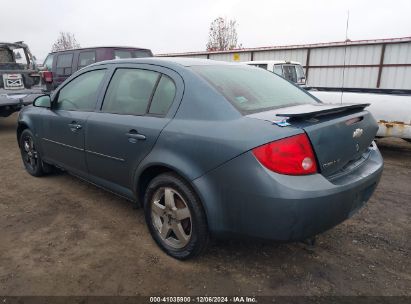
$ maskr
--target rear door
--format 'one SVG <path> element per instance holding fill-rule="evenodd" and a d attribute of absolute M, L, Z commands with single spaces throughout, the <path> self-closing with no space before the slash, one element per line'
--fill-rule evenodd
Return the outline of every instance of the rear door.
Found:
<path fill-rule="evenodd" d="M 98 183 L 105 185 L 110 188 L 113 184 L 126 189 L 133 189 L 132 181 L 135 171 L 138 165 L 151 150 L 162 130 L 174 115 L 176 102 L 181 99 L 183 88 L 182 80 L 177 74 L 169 69 L 147 65 L 122 65 L 115 69 L 101 106 L 101 112 L 92 113 L 88 119 L 86 138 L 86 153 L 88 168 L 91 176 L 97 179 Z"/>
<path fill-rule="evenodd" d="M 97 99 L 106 71 L 105 69 L 96 69 L 84 73 L 73 79 L 57 92 L 52 104 L 52 108 L 45 113 L 43 122 L 42 146 L 44 159 L 61 166 L 72 172 L 82 175 L 87 174 L 87 168 L 85 160 L 84 143 L 87 118 L 96 107 Z"/>

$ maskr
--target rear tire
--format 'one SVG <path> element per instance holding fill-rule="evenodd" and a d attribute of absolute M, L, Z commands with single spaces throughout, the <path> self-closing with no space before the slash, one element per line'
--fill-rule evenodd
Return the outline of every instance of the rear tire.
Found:
<path fill-rule="evenodd" d="M 164 173 L 154 178 L 149 184 L 146 190 L 144 198 L 144 209 L 146 222 L 153 238 L 158 245 L 164 252 L 173 257 L 180 260 L 188 259 L 200 254 L 207 246 L 209 240 L 209 236 L 206 218 L 201 202 L 190 186 L 182 178 L 175 174 L 171 173 Z"/>
<path fill-rule="evenodd" d="M 38 177 L 51 173 L 53 171 L 53 167 L 51 165 L 47 164 L 42 161 L 40 153 L 37 151 L 34 136 L 30 129 L 25 129 L 21 134 L 19 139 L 21 155 L 22 157 L 23 163 L 27 172 L 33 176 Z"/>

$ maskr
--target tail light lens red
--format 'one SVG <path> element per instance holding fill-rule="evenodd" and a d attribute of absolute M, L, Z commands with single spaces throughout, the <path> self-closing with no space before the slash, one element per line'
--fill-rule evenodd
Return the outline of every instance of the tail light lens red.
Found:
<path fill-rule="evenodd" d="M 49 83 L 53 81 L 53 76 L 51 71 L 44 71 L 42 74 L 43 78 L 46 83 Z"/>
<path fill-rule="evenodd" d="M 264 165 L 267 168 L 277 173 L 289 175 L 304 175 L 313 174 L 318 172 L 315 156 L 310 142 L 306 134 L 301 134 L 294 136 L 275 141 L 253 149 L 253 153 L 260 163 Z"/>

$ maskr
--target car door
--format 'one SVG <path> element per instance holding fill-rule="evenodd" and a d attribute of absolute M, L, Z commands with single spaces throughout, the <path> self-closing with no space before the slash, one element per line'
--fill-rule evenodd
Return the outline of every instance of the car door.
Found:
<path fill-rule="evenodd" d="M 151 150 L 161 131 L 171 119 L 175 112 L 183 93 L 183 83 L 178 74 L 168 69 L 146 65 L 140 65 L 140 68 L 130 68 L 122 67 L 116 68 L 107 89 L 100 111 L 91 114 L 88 120 L 88 125 L 86 133 L 86 157 L 90 176 L 95 178 L 97 183 L 127 195 L 133 189 L 132 180 L 138 165 Z"/>
<path fill-rule="evenodd" d="M 95 69 L 81 74 L 69 82 L 54 95 L 51 109 L 46 114 L 43 121 L 42 147 L 45 160 L 51 162 L 77 174 L 86 174 L 87 168 L 85 161 L 84 143 L 87 118 L 96 106 L 98 94 L 105 75 L 106 69 Z"/>

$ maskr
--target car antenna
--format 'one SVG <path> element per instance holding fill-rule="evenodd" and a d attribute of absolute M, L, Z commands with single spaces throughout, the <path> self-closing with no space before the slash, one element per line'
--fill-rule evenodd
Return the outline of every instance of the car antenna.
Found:
<path fill-rule="evenodd" d="M 345 68 L 346 66 L 346 56 L 348 40 L 348 36 L 349 18 L 349 11 L 348 9 L 347 14 L 346 29 L 345 42 L 344 53 L 343 70 L 342 79 L 341 94 L 340 103 L 342 104 L 344 89 Z"/>

